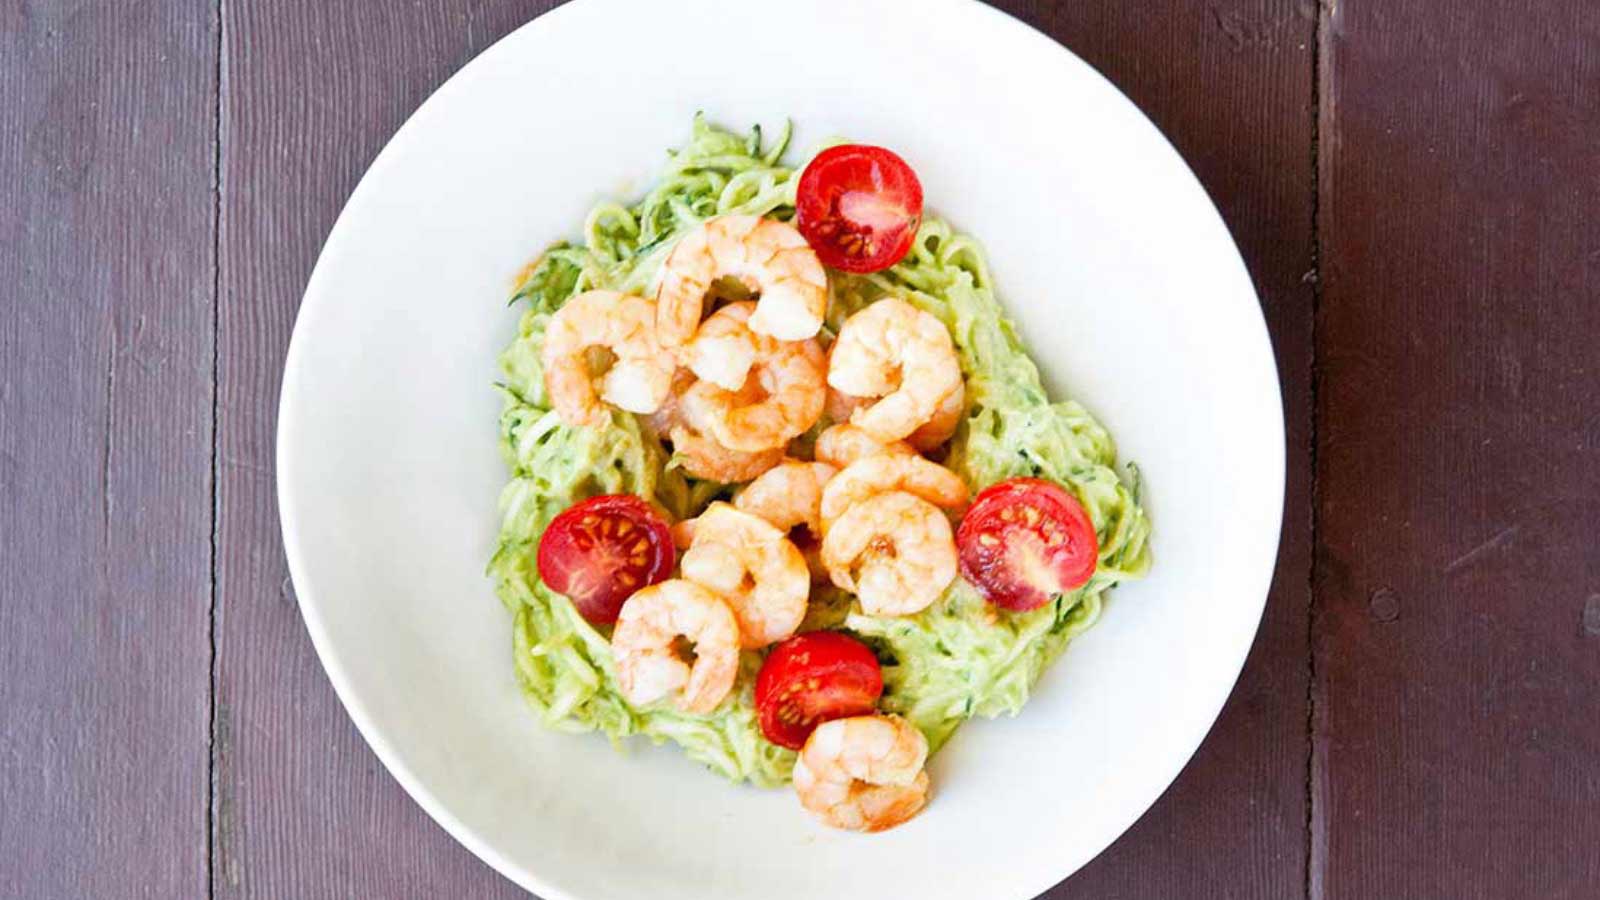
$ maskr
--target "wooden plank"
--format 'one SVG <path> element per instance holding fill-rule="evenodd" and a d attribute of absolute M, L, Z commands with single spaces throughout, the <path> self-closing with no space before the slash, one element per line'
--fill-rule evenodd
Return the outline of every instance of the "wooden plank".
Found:
<path fill-rule="evenodd" d="M 466 885 L 473 896 L 496 887 L 487 869 L 476 867 L 409 803 L 361 744 L 327 688 L 283 585 L 286 573 L 276 545 L 270 478 L 272 409 L 282 349 L 305 276 L 331 220 L 364 164 L 426 91 L 498 35 L 538 11 L 542 3 L 504 4 L 483 22 L 421 4 L 398 16 L 298 1 L 265 10 L 228 4 L 224 132 L 221 489 L 219 768 L 218 893 L 272 897 L 318 891 L 421 893 Z M 1237 228 L 1278 338 L 1291 424 L 1290 508 L 1308 509 L 1310 288 L 1302 279 L 1311 264 L 1311 21 L 1291 0 L 1261 0 L 1226 13 L 1196 12 L 1174 1 L 1164 15 L 1131 15 L 1110 2 L 1040 10 L 1009 5 L 1104 68 L 1174 135 Z M 1263 897 L 1298 892 L 1303 882 L 1305 667 L 1309 522 L 1302 517 L 1286 530 L 1280 577 L 1261 640 L 1236 696 L 1200 758 L 1138 828 L 1058 894 L 1160 896 L 1194 884 L 1238 886 L 1241 878 Z M 317 105 L 300 103 L 307 89 L 319 92 Z M 374 825 L 353 833 L 350 820 Z M 1152 36 L 1150 21 L 1167 23 Z"/>
<path fill-rule="evenodd" d="M 371 754 L 341 707 L 310 645 L 289 582 L 280 539 L 273 480 L 275 412 L 284 353 L 302 291 L 323 239 L 368 162 L 429 92 L 488 44 L 552 4 L 545 2 L 480 3 L 283 0 L 271 3 L 225 0 L 224 9 L 223 139 L 218 452 L 220 502 L 218 580 L 219 597 L 216 750 L 215 895 L 221 898 L 523 896 L 434 825 Z"/>
<path fill-rule="evenodd" d="M 1594 897 L 1600 881 L 1600 531 L 1600 227 L 1600 6 L 1586 2 L 1440 5 L 1416 0 L 1332 3 L 1326 23 L 1322 233 L 1324 289 L 1319 324 L 1318 518 L 1312 897 Z"/>
<path fill-rule="evenodd" d="M 9 897 L 195 897 L 205 893 L 210 600 L 212 359 L 214 266 L 215 22 L 209 2 L 188 0 L 163 4 L 5 4 L 0 11 L 0 281 L 6 291 L 0 323 L 0 700 L 0 894 Z"/>
<path fill-rule="evenodd" d="M 1098 0 L 1094 2 L 999 4 L 1059 40 L 1103 72 L 1154 120 L 1193 167 L 1232 230 L 1257 286 L 1277 353 L 1287 424 L 1287 513 L 1272 594 L 1255 646 L 1230 701 L 1194 759 L 1157 804 L 1111 848 L 1047 896 L 1052 898 L 1295 897 L 1304 894 L 1307 755 L 1306 735 L 1311 481 L 1311 359 L 1314 286 L 1307 276 L 1313 271 L 1314 15 L 1301 0 L 1239 0 L 1201 4 L 1178 0 L 1133 3 Z"/>

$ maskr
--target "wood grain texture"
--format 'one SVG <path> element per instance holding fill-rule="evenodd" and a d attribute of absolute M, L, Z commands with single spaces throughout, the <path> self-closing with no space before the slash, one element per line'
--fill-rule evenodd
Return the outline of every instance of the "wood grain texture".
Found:
<path fill-rule="evenodd" d="M 1600 370 L 1600 7 L 1578 0 L 1522 5 L 1463 0 L 1445 13 L 1425 0 L 1003 1 L 998 4 L 1055 37 L 1103 71 L 1165 130 L 1217 201 L 1255 278 L 1277 349 L 1289 430 L 1288 513 L 1273 595 L 1251 659 L 1215 730 L 1174 786 L 1128 834 L 1049 898 L 1593 897 L 1600 877 Z M 510 897 L 519 893 L 435 827 L 373 758 L 337 702 L 307 640 L 282 560 L 272 476 L 277 389 L 290 326 L 319 245 L 361 171 L 417 103 L 469 58 L 553 0 L 175 0 L 165 3 L 0 3 L 0 382 L 0 897 Z"/>
<path fill-rule="evenodd" d="M 1205 4 L 1178 0 L 1138 2 L 999 3 L 1057 39 L 1103 72 L 1162 128 L 1197 173 L 1229 224 L 1257 286 L 1276 350 L 1287 418 L 1287 513 L 1273 588 L 1256 644 L 1230 700 L 1206 741 L 1172 787 L 1132 829 L 1083 870 L 1046 895 L 1052 898 L 1294 898 L 1304 893 L 1307 756 L 1308 610 L 1310 601 L 1311 377 L 1313 286 L 1306 277 L 1313 269 L 1314 10 L 1295 0 L 1237 0 Z"/>
<path fill-rule="evenodd" d="M 280 539 L 273 478 L 276 409 L 283 359 L 297 307 L 321 243 L 361 173 L 400 124 L 435 87 L 496 38 L 542 11 L 549 3 L 356 2 L 226 0 L 224 7 L 218 430 L 219 523 L 214 896 L 228 898 L 511 897 L 521 892 L 454 842 L 413 803 L 367 748 L 339 703 L 311 647 L 291 589 Z"/>
<path fill-rule="evenodd" d="M 504 3 L 446 14 L 447 4 L 422 3 L 392 13 L 382 4 L 344 4 L 334 10 L 309 0 L 256 9 L 229 3 L 226 21 L 222 262 L 220 489 L 222 493 L 219 632 L 217 894 L 255 896 L 423 893 L 447 889 L 478 896 L 507 886 L 434 829 L 361 745 L 314 659 L 286 587 L 270 484 L 273 412 L 282 351 L 303 284 L 324 233 L 363 167 L 413 106 L 468 57 L 548 4 Z M 1278 338 L 1291 426 L 1290 507 L 1309 509 L 1309 396 L 1311 226 L 1312 16 L 1289 0 L 1259 0 L 1195 10 L 1173 0 L 1135 13 L 1113 4 L 1001 5 L 1072 46 L 1108 73 L 1175 138 L 1234 223 Z M 1236 695 L 1196 764 L 1131 834 L 1054 896 L 1241 896 L 1277 897 L 1299 893 L 1304 878 L 1306 629 L 1310 521 L 1303 516 L 1286 530 L 1280 575 L 1261 640 Z"/>
<path fill-rule="evenodd" d="M 1600 579 L 1600 227 L 1600 7 L 1592 3 L 1456 4 L 1447 11 L 1422 0 L 1331 4 L 1326 29 L 1321 225 L 1324 290 L 1320 316 L 1315 766 L 1311 897 L 1594 898 L 1600 884 L 1600 631 L 1589 618 Z"/>
<path fill-rule="evenodd" d="M 210 595 L 214 114 L 216 55 L 212 9 L 204 0 L 163 4 L 0 4 L 0 272 L 0 577 L 0 897 L 190 897 L 204 894 L 206 878 L 206 768 Z"/>

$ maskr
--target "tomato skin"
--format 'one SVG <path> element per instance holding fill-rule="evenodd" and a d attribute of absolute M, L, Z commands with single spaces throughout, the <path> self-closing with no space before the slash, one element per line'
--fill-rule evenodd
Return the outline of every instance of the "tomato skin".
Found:
<path fill-rule="evenodd" d="M 643 499 L 630 494 L 597 496 L 573 505 L 556 516 L 542 535 L 537 556 L 538 575 L 549 588 L 568 597 L 585 620 L 597 625 L 614 623 L 625 600 L 642 587 L 665 580 L 671 573 L 676 554 L 669 526 L 664 516 Z"/>
<path fill-rule="evenodd" d="M 1048 603 L 1054 595 L 1078 589 L 1092 577 L 1098 561 L 1098 538 L 1088 514 L 1074 495 L 1055 483 L 1033 478 L 1014 478 L 994 485 L 979 493 L 958 527 L 957 536 L 961 574 L 992 604 L 1013 611 L 1028 611 Z"/>
<path fill-rule="evenodd" d="M 902 158 L 885 148 L 852 144 L 833 147 L 819 153 L 802 172 L 797 187 L 795 224 L 824 264 L 847 272 L 866 273 L 883 270 L 899 262 L 911 250 L 923 213 L 923 189 L 914 171 Z"/>
<path fill-rule="evenodd" d="M 798 751 L 817 725 L 828 720 L 872 713 L 884 689 L 880 665 L 871 650 L 857 639 L 836 631 L 815 631 L 794 636 L 776 645 L 766 658 L 756 680 L 755 699 L 761 731 L 772 743 Z"/>

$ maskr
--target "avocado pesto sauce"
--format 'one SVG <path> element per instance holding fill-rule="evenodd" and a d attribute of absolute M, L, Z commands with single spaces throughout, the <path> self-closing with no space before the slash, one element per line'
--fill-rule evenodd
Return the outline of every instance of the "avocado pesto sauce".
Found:
<path fill-rule="evenodd" d="M 551 728 L 572 731 L 602 730 L 615 740 L 633 733 L 680 744 L 688 755 L 728 778 L 771 787 L 788 781 L 795 754 L 763 739 L 756 720 L 752 689 L 763 651 L 744 651 L 736 688 L 708 717 L 688 715 L 666 706 L 635 710 L 619 695 L 607 637 L 538 580 L 535 561 L 540 535 L 553 517 L 578 500 L 601 493 L 633 493 L 652 499 L 677 518 L 690 518 L 732 489 L 686 476 L 663 445 L 630 414 L 615 411 L 604 429 L 562 425 L 546 396 L 539 359 L 545 327 L 565 300 L 588 289 L 610 289 L 650 296 L 653 278 L 679 236 L 714 215 L 743 214 L 791 218 L 797 170 L 779 165 L 789 134 L 764 145 L 759 127 L 739 136 L 696 118 L 688 145 L 670 153 L 662 180 L 632 207 L 607 202 L 594 208 L 584 222 L 582 243 L 552 245 L 521 277 L 513 301 L 526 303 L 517 338 L 502 355 L 500 443 L 513 477 L 502 493 L 499 547 L 488 565 L 499 596 L 514 618 L 512 646 L 517 676 L 528 699 Z M 1145 573 L 1150 524 L 1139 503 L 1137 473 L 1118 474 L 1112 438 L 1079 404 L 1048 400 L 1038 374 L 992 293 L 982 253 L 972 240 L 932 217 L 924 221 L 907 258 L 886 271 L 862 276 L 830 271 L 833 294 L 825 327 L 835 334 L 846 316 L 891 293 L 940 318 L 951 330 L 966 380 L 968 410 L 943 461 L 976 491 L 1007 478 L 1030 475 L 1067 485 L 1094 521 L 1100 544 L 1098 568 L 1086 586 L 1028 613 L 1011 613 L 991 607 L 960 577 L 928 610 L 905 618 L 866 616 L 837 588 L 818 588 L 803 628 L 844 628 L 872 646 L 884 668 L 883 710 L 903 715 L 922 730 L 936 750 L 966 718 L 1017 713 L 1044 668 L 1098 618 L 1107 588 Z"/>

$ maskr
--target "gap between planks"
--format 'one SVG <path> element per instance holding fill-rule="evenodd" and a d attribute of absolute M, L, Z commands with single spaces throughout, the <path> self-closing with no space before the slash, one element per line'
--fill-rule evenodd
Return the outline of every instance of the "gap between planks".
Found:
<path fill-rule="evenodd" d="M 1325 812 L 1321 807 L 1320 751 L 1317 730 L 1318 699 L 1316 633 L 1318 606 L 1318 581 L 1321 574 L 1319 461 L 1321 368 L 1320 364 L 1321 310 L 1323 295 L 1321 264 L 1321 222 L 1326 212 L 1323 202 L 1323 159 L 1324 115 L 1328 116 L 1330 137 L 1333 111 L 1326 99 L 1331 87 L 1332 47 L 1332 17 L 1336 0 L 1316 0 L 1311 59 L 1312 105 L 1311 134 L 1310 270 L 1305 275 L 1311 289 L 1310 420 L 1308 457 L 1310 468 L 1310 558 L 1306 631 L 1307 674 L 1305 704 L 1306 711 L 1304 889 L 1306 900 L 1323 900 L 1325 893 L 1324 869 L 1327 843 Z"/>
<path fill-rule="evenodd" d="M 220 671 L 219 662 L 219 543 L 221 522 L 220 455 L 220 324 L 222 241 L 222 196 L 224 61 L 225 0 L 216 0 L 212 19 L 215 54 L 213 122 L 213 254 L 211 379 L 212 383 L 211 428 L 211 504 L 209 630 L 207 711 L 208 729 L 207 738 L 205 864 L 206 896 L 216 897 L 216 857 L 219 849 L 218 704 Z"/>

